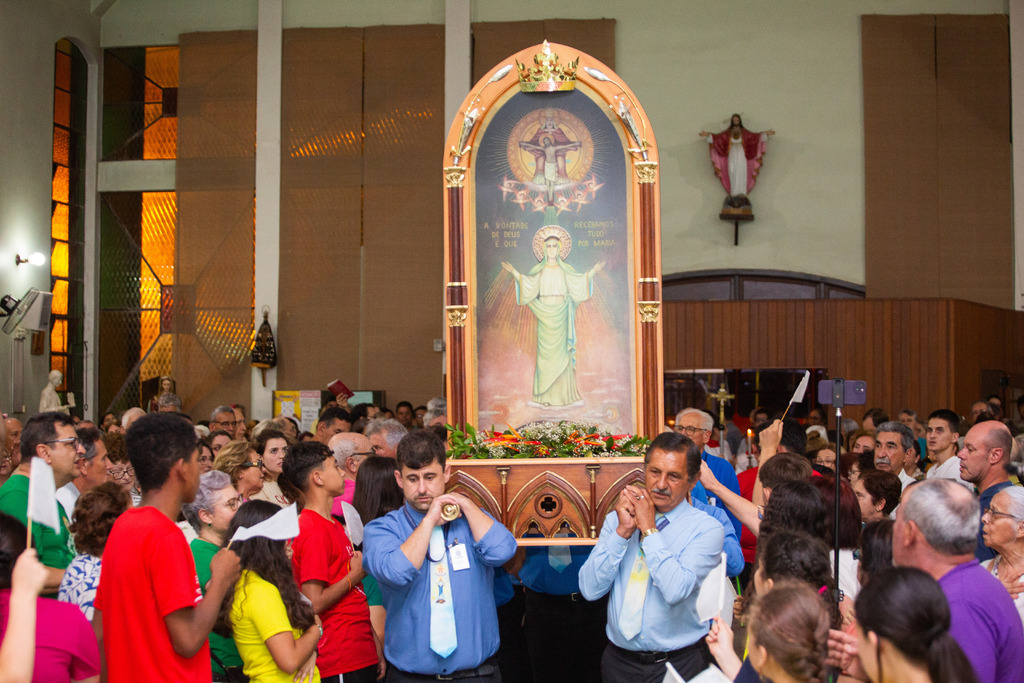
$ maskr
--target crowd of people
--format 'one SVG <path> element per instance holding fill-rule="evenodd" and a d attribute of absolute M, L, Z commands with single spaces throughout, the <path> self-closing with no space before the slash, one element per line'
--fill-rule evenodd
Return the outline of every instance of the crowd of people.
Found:
<path fill-rule="evenodd" d="M 202 422 L 183 414 L 172 384 L 165 383 L 148 412 L 136 407 L 94 423 L 54 411 L 0 422 L 0 681 L 430 681 L 662 681 L 668 663 L 687 681 L 714 664 L 733 681 L 817 682 L 826 680 L 995 682 L 1024 681 L 1024 491 L 1017 478 L 1024 424 L 1008 419 L 992 399 L 975 404 L 966 418 L 942 407 L 919 423 L 915 411 L 902 410 L 895 421 L 876 407 L 831 439 L 823 412 L 815 408 L 801 421 L 754 409 L 746 432 L 697 408 L 685 408 L 646 449 L 642 481 L 622 486 L 594 544 L 518 545 L 515 536 L 470 496 L 449 489 L 444 399 L 421 407 L 327 404 L 308 433 L 292 415 L 250 422 L 242 405 L 221 404 Z M 59 518 L 54 528 L 29 517 L 33 476 L 53 476 Z M 231 541 L 237 531 L 265 523 L 295 505 L 299 532 L 286 540 L 262 535 Z M 718 595 L 716 616 L 707 615 L 708 595 Z M 555 536 L 575 536 L 566 524 Z"/>

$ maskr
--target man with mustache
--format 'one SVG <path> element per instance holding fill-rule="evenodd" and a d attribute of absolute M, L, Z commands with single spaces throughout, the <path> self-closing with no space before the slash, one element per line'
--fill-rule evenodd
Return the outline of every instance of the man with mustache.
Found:
<path fill-rule="evenodd" d="M 686 498 L 700 476 L 701 452 L 692 439 L 679 433 L 663 433 L 653 440 L 645 456 L 645 488 L 629 485 L 621 491 L 615 510 L 606 517 L 598 542 L 579 574 L 580 591 L 587 600 L 595 600 L 609 593 L 607 632 L 610 643 L 602 658 L 602 676 L 607 683 L 653 680 L 663 677 L 666 662 L 671 662 L 680 675 L 687 680 L 706 668 L 711 660 L 705 640 L 709 626 L 697 618 L 696 603 L 701 583 L 719 562 L 725 535 L 723 524 L 692 506 Z"/>
<path fill-rule="evenodd" d="M 904 465 L 909 464 L 913 465 L 916 461 L 916 455 L 914 449 L 915 436 L 911 428 L 897 421 L 887 421 L 880 424 L 876 435 L 876 446 L 874 454 L 874 461 L 876 469 L 893 473 L 898 476 L 904 489 L 917 480 L 906 473 Z"/>

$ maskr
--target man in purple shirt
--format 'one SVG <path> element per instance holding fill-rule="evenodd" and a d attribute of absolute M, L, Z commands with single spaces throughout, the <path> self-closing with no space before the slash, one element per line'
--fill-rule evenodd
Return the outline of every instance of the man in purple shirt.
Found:
<path fill-rule="evenodd" d="M 974 554 L 980 512 L 978 503 L 970 492 L 952 480 L 935 479 L 909 485 L 903 493 L 893 532 L 893 558 L 896 565 L 916 567 L 928 573 L 938 581 L 949 602 L 951 613 L 951 633 L 971 662 L 980 683 L 993 683 L 1019 680 L 1024 670 L 1024 631 L 1021 620 L 1007 591 L 997 578 L 980 566 Z"/>

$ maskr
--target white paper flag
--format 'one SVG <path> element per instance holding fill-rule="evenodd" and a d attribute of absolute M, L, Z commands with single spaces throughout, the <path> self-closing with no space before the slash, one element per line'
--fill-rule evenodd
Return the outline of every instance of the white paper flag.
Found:
<path fill-rule="evenodd" d="M 729 678 L 724 675 L 725 674 L 713 664 L 696 676 L 690 679 L 688 683 L 731 683 Z M 663 683 L 687 683 L 676 671 L 670 663 L 666 662 L 667 670 Z"/>
<path fill-rule="evenodd" d="M 297 508 L 294 503 L 288 507 L 284 508 L 266 520 L 251 527 L 239 527 L 228 543 L 242 541 L 257 537 L 263 537 L 275 540 L 287 540 L 299 536 L 299 528 Z"/>
<path fill-rule="evenodd" d="M 56 494 L 55 482 L 52 467 L 40 457 L 33 457 L 31 463 L 27 513 L 30 520 L 50 527 L 59 533 L 61 529 Z"/>
<path fill-rule="evenodd" d="M 805 371 L 804 376 L 798 385 L 790 401 L 790 404 L 803 402 L 809 382 L 810 376 L 810 371 Z"/>
<path fill-rule="evenodd" d="M 352 544 L 359 545 L 363 543 L 364 528 L 359 514 L 353 506 L 346 502 L 342 501 L 341 505 L 347 533 Z"/>
<path fill-rule="evenodd" d="M 724 551 L 720 556 L 720 562 L 708 575 L 700 587 L 696 606 L 698 619 L 703 622 L 711 619 L 716 616 L 720 616 L 727 624 L 731 625 L 733 611 L 732 606 L 736 593 L 728 579 L 726 571 L 727 556 Z"/>

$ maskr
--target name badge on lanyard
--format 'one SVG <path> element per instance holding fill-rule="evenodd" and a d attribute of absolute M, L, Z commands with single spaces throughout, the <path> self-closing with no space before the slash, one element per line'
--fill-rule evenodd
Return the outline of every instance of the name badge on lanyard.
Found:
<path fill-rule="evenodd" d="M 461 544 L 457 541 L 449 548 L 451 564 L 454 571 L 466 570 L 470 567 L 467 547 L 465 544 Z"/>

